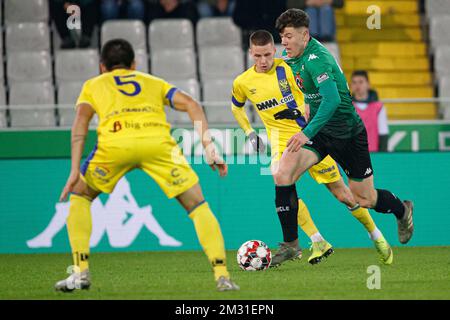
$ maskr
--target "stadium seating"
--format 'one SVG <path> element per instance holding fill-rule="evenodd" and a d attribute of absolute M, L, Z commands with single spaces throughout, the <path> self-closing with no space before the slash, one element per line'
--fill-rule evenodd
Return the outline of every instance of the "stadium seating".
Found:
<path fill-rule="evenodd" d="M 73 110 L 74 107 L 80 93 L 83 85 L 83 81 L 63 81 L 65 82 L 60 82 L 58 85 L 57 96 L 57 100 L 58 104 L 69 104 Z"/>
<path fill-rule="evenodd" d="M 148 56 L 146 50 L 142 49 L 140 49 L 135 51 L 136 70 L 147 73 L 149 72 L 149 67 Z"/>
<path fill-rule="evenodd" d="M 439 95 L 440 97 L 450 99 L 450 75 L 442 77 L 439 81 Z M 443 116 L 444 119 L 450 120 L 450 102 L 442 102 L 440 105 L 440 111 Z"/>
<path fill-rule="evenodd" d="M 0 106 L 5 106 L 6 104 L 6 97 L 5 90 L 3 86 L 0 86 Z"/>
<path fill-rule="evenodd" d="M 446 45 L 446 44 L 450 45 L 450 13 L 447 15 L 432 16 L 430 24 L 430 36 L 432 48 L 435 49 L 441 45 Z"/>
<path fill-rule="evenodd" d="M 237 46 L 241 47 L 242 37 L 240 29 L 234 24 L 231 18 L 205 18 L 200 20 L 197 25 L 196 35 L 197 37 L 197 44 L 199 48 L 215 46 Z"/>
<path fill-rule="evenodd" d="M 244 58 L 242 49 L 239 45 L 235 47 L 210 47 L 200 48 L 199 55 L 199 65 L 200 78 L 204 84 L 206 80 L 215 79 L 231 79 L 235 77 L 240 73 L 244 71 Z"/>
<path fill-rule="evenodd" d="M 425 5 L 426 13 L 428 17 L 432 17 L 444 14 L 449 14 L 450 12 L 450 1 L 446 0 L 425 0 Z"/>
<path fill-rule="evenodd" d="M 9 53 L 16 51 L 50 51 L 50 34 L 48 24 L 44 22 L 39 22 L 37 23 L 11 23 L 6 26 L 6 51 Z"/>
<path fill-rule="evenodd" d="M 53 105 L 48 105 L 26 106 L 21 105 L 10 109 L 11 123 L 11 127 L 52 127 L 56 126 L 55 110 Z"/>
<path fill-rule="evenodd" d="M 215 80 L 209 80 L 203 83 L 203 97 L 205 110 L 208 121 L 216 123 L 233 123 L 236 121 L 231 111 L 231 102 L 232 79 L 226 80 L 217 79 Z M 225 102 L 222 104 L 211 104 L 207 102 Z"/>
<path fill-rule="evenodd" d="M 103 45 L 108 41 L 115 38 L 121 38 L 125 39 L 130 42 L 135 50 L 142 49 L 147 50 L 146 39 L 146 30 L 145 26 L 143 22 L 139 20 L 109 20 L 102 24 L 101 31 L 101 44 Z"/>
<path fill-rule="evenodd" d="M 450 75 L 450 44 L 448 45 L 444 45 L 437 47 L 435 54 L 434 66 L 436 74 L 439 78 L 443 76 Z"/>
<path fill-rule="evenodd" d="M 11 84 L 9 90 L 9 98 L 10 110 L 14 109 L 13 105 L 45 105 L 54 104 L 54 88 L 51 82 L 45 81 L 39 82 L 20 82 Z"/>
<path fill-rule="evenodd" d="M 6 24 L 17 22 L 47 22 L 49 18 L 49 8 L 47 0 L 4 0 L 5 10 L 5 20 Z"/>
<path fill-rule="evenodd" d="M 368 22 L 367 8 L 375 3 L 363 0 L 345 0 L 343 9 L 336 10 L 337 34 L 342 67 L 348 81 L 352 72 L 359 69 L 368 70 L 371 83 L 374 89 L 378 90 L 380 99 L 397 98 L 422 98 L 433 97 L 434 85 L 433 76 L 431 72 L 427 44 L 423 35 L 422 20 L 417 0 L 380 0 L 375 2 L 381 11 L 381 29 L 375 30 L 363 28 Z M 433 103 L 385 103 L 389 120 L 412 119 L 435 119 L 437 115 L 437 106 Z"/>
<path fill-rule="evenodd" d="M 2 80 L 4 76 L 4 71 L 3 60 L 3 56 L 0 55 L 0 76 Z"/>
<path fill-rule="evenodd" d="M 59 85 L 66 81 L 84 81 L 99 74 L 99 59 L 97 50 L 89 49 L 85 49 L 79 50 L 60 50 L 55 53 L 55 73 L 56 83 Z"/>
<path fill-rule="evenodd" d="M 165 79 L 185 79 L 196 78 L 197 76 L 196 58 L 195 53 L 192 49 L 186 48 L 188 49 L 170 50 L 172 49 L 164 50 L 152 51 L 151 64 L 152 74 Z"/>
<path fill-rule="evenodd" d="M 194 36 L 193 27 L 191 21 L 187 19 L 156 19 L 150 24 L 148 33 L 150 49 L 152 51 L 158 50 L 194 48 Z"/>
<path fill-rule="evenodd" d="M 7 126 L 7 111 L 6 102 L 5 91 L 2 85 L 0 88 L 0 128 L 6 128 Z"/>
<path fill-rule="evenodd" d="M 44 51 L 36 52 L 28 52 L 22 51 L 8 54 L 7 65 L 7 75 L 8 83 L 30 81 L 52 81 L 52 67 L 51 58 L 49 52 Z"/>
<path fill-rule="evenodd" d="M 221 123 L 235 122 L 228 105 L 232 79 L 254 63 L 248 53 L 242 51 L 242 32 L 233 22 L 231 18 L 208 18 L 200 19 L 195 29 L 189 20 L 181 19 L 154 20 L 146 27 L 141 20 L 108 20 L 93 35 L 93 49 L 59 50 L 59 37 L 53 25 L 49 21 L 49 0 L 3 0 L 0 6 L 0 16 L 4 16 L 4 42 L 0 40 L 0 49 L 5 53 L 0 61 L 0 76 L 5 76 L 7 87 L 0 87 L 0 106 L 7 104 L 8 95 L 10 105 L 54 104 L 56 90 L 58 103 L 63 104 L 55 115 L 43 115 L 43 125 L 58 123 L 62 126 L 70 126 L 74 115 L 73 106 L 79 94 L 83 81 L 98 74 L 98 33 L 102 44 L 113 38 L 123 38 L 131 42 L 135 50 L 137 70 L 162 77 L 200 100 L 227 103 L 220 107 L 205 104 L 206 114 L 211 121 Z M 427 46 L 422 36 L 421 21 L 416 0 L 380 0 L 379 4 L 383 15 L 382 29 L 375 32 L 359 27 L 367 22 L 367 8 L 371 1 L 347 0 L 343 9 L 337 10 L 336 19 L 338 28 L 337 37 L 339 43 L 323 43 L 342 66 L 348 79 L 350 72 L 357 69 L 369 70 L 372 84 L 378 91 L 381 98 L 434 97 L 433 81 L 439 84 L 441 97 L 448 93 L 448 78 L 450 72 L 450 0 L 426 0 L 426 14 L 430 27 L 430 38 L 434 56 L 435 78 L 430 72 L 430 63 Z M 390 119 L 432 118 L 436 115 L 434 103 L 410 106 L 406 105 L 387 106 Z M 11 125 L 18 126 L 18 119 L 23 119 L 25 125 L 35 125 L 40 117 L 31 112 L 28 118 L 22 115 L 19 109 L 11 107 L 11 114 L 4 108 L 0 110 L 0 127 L 6 126 L 8 115 Z M 191 123 L 186 113 L 168 111 L 168 117 L 178 124 Z M 261 124 L 259 119 L 253 111 L 248 115 L 252 121 Z M 278 44 L 276 56 L 280 57 L 284 47 Z M 54 57 L 54 70 L 51 64 Z"/>
<path fill-rule="evenodd" d="M 176 79 L 170 80 L 166 80 L 170 83 L 174 85 L 178 88 L 184 91 L 190 95 L 195 99 L 199 101 L 200 99 L 200 87 L 198 82 L 196 78 L 192 78 L 190 79 L 186 79 L 182 80 Z"/>
<path fill-rule="evenodd" d="M 6 106 L 2 105 L 0 105 L 0 128 L 6 128 L 8 124 L 7 121 L 6 110 Z"/>
<path fill-rule="evenodd" d="M 76 113 L 74 106 L 74 104 L 59 104 L 58 107 L 59 122 L 59 126 L 64 127 L 68 127 L 72 126 Z"/>

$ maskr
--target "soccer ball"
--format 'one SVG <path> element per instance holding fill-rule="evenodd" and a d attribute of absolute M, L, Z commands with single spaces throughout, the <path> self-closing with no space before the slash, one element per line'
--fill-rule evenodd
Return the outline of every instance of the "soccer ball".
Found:
<path fill-rule="evenodd" d="M 271 252 L 268 246 L 263 242 L 259 240 L 250 240 L 241 245 L 237 253 L 237 261 L 239 266 L 242 270 L 249 271 L 265 270 L 269 267 L 271 262 L 272 256 Z"/>

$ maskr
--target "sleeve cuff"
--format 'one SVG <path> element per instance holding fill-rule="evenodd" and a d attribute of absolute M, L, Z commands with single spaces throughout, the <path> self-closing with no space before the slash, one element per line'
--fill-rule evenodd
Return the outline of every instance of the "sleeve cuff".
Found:
<path fill-rule="evenodd" d="M 169 101 L 170 105 L 171 108 L 175 109 L 175 106 L 173 104 L 173 96 L 178 89 L 176 87 L 172 87 L 167 93 L 166 95 L 166 99 Z"/>

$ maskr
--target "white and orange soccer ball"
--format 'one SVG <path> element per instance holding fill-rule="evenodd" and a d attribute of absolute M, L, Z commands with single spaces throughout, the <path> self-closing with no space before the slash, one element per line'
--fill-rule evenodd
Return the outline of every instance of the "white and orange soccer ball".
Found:
<path fill-rule="evenodd" d="M 263 270 L 267 269 L 270 265 L 272 257 L 271 251 L 267 245 L 263 242 L 259 240 L 250 240 L 241 245 L 237 253 L 237 261 L 241 269 L 247 271 L 254 271 Z"/>

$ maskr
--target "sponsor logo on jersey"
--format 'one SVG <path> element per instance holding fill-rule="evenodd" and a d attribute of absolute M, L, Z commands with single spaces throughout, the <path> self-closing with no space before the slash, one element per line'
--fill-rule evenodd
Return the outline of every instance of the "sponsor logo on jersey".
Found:
<path fill-rule="evenodd" d="M 303 83 L 303 79 L 301 77 L 299 72 L 298 71 L 295 75 L 295 80 L 298 87 L 303 91 L 304 89 Z"/>
<path fill-rule="evenodd" d="M 256 94 L 256 90 L 257 89 L 253 88 L 249 90 L 250 94 L 252 94 L 252 95 Z"/>
<path fill-rule="evenodd" d="M 321 93 L 314 93 L 312 94 L 305 94 L 305 96 L 307 99 L 314 100 L 320 99 L 322 98 L 320 94 Z"/>
<path fill-rule="evenodd" d="M 282 93 L 284 94 L 290 91 L 289 85 L 287 80 L 285 79 L 281 79 L 283 80 L 279 80 L 279 87 Z"/>
<path fill-rule="evenodd" d="M 272 108 L 278 105 L 278 101 L 274 98 L 273 99 L 267 100 L 256 104 L 257 109 L 261 111 L 264 110 Z"/>
<path fill-rule="evenodd" d="M 316 78 L 318 83 L 319 84 L 323 82 L 328 79 L 329 79 L 329 77 L 327 73 L 324 73 L 320 75 Z"/>
<path fill-rule="evenodd" d="M 294 101 L 294 96 L 291 94 L 285 97 L 284 97 L 278 101 L 276 98 L 273 98 L 256 104 L 257 109 L 261 111 L 262 111 L 276 107 L 280 105 L 286 104 L 292 101 Z"/>
<path fill-rule="evenodd" d="M 171 170 L 171 176 L 174 177 L 178 177 L 180 176 L 179 169 L 175 168 Z"/>
<path fill-rule="evenodd" d="M 316 59 L 318 59 L 318 57 L 314 54 L 310 54 L 308 60 L 309 61 Z"/>
<path fill-rule="evenodd" d="M 109 130 L 110 132 L 115 133 L 121 130 L 122 129 L 122 125 L 121 125 L 120 121 L 116 121 L 113 123 L 113 127 L 112 130 Z"/>
<path fill-rule="evenodd" d="M 94 172 L 103 177 L 105 177 L 109 172 L 109 170 L 105 168 L 98 166 L 97 166 L 94 171 Z"/>
<path fill-rule="evenodd" d="M 324 174 L 328 172 L 332 172 L 331 171 L 335 170 L 335 166 L 333 164 L 331 167 L 325 168 L 321 170 L 317 171 L 319 172 L 317 173 Z"/>

